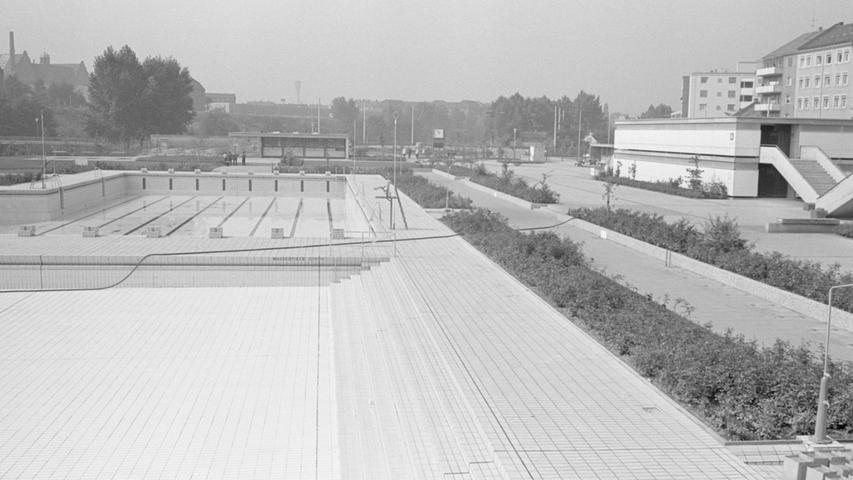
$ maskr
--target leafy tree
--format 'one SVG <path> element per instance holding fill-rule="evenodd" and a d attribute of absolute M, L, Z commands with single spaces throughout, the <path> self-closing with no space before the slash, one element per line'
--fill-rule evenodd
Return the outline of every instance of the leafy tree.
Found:
<path fill-rule="evenodd" d="M 338 97 L 332 100 L 331 112 L 334 119 L 337 123 L 340 130 L 349 131 L 352 129 L 353 122 L 360 116 L 360 110 L 356 105 L 354 100 L 350 99 L 348 100 L 343 97 Z"/>
<path fill-rule="evenodd" d="M 182 68 L 175 59 L 171 58 L 164 59 L 159 57 L 148 57 L 142 64 L 142 73 L 146 81 L 142 97 L 142 106 L 145 119 L 142 128 L 142 135 L 147 136 L 152 133 L 171 134 L 184 132 L 194 116 L 192 100 L 190 96 L 192 89 L 192 80 L 186 67 Z"/>
<path fill-rule="evenodd" d="M 45 134 L 53 137 L 56 133 L 56 125 L 52 111 L 39 101 L 32 89 L 18 80 L 14 75 L 6 78 L 0 90 L 0 135 L 17 136 L 41 136 L 41 129 L 37 122 L 43 112 L 45 125 Z"/>
<path fill-rule="evenodd" d="M 669 105 L 661 104 L 655 106 L 650 104 L 647 110 L 640 115 L 640 119 L 665 118 L 669 118 L 673 111 Z"/>
<path fill-rule="evenodd" d="M 128 45 L 117 51 L 110 47 L 100 56 L 95 59 L 89 90 L 90 99 L 86 130 L 90 135 L 116 141 L 123 141 L 128 147 L 130 140 L 137 139 L 141 142 L 152 133 L 182 133 L 193 117 L 192 102 L 189 94 L 192 89 L 189 72 L 173 59 L 164 59 L 160 57 L 148 58 L 141 64 L 136 55 Z"/>

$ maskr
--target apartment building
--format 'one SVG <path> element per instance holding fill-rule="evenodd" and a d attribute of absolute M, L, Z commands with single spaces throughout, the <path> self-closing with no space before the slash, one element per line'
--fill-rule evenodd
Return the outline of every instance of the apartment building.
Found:
<path fill-rule="evenodd" d="M 755 93 L 754 88 L 756 81 L 754 71 L 747 72 L 711 71 L 707 72 L 696 72 L 683 76 L 681 118 L 712 118 L 729 116 L 753 102 Z"/>
<path fill-rule="evenodd" d="M 830 119 L 853 119 L 853 110 L 850 103 L 853 98 L 850 81 L 852 66 L 851 57 L 853 50 L 853 26 L 839 23 L 828 28 L 803 34 L 763 58 L 764 66 L 756 71 L 758 82 L 756 89 L 758 100 L 754 108 L 757 115 L 771 117 L 823 118 Z"/>

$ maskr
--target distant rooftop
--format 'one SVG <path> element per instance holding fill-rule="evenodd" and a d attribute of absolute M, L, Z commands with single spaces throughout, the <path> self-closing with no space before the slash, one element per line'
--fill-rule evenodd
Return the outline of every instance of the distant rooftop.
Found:
<path fill-rule="evenodd" d="M 800 35 L 793 40 L 790 41 L 764 56 L 763 59 L 773 58 L 793 54 L 806 43 L 814 38 L 823 32 L 822 30 L 812 32 L 804 33 Z"/>
<path fill-rule="evenodd" d="M 845 43 L 853 43 L 853 24 L 845 24 L 841 22 L 824 30 L 804 44 L 799 48 L 802 50 L 825 47 Z"/>

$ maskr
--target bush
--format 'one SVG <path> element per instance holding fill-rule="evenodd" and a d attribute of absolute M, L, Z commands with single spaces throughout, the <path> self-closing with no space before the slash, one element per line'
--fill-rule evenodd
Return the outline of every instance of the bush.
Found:
<path fill-rule="evenodd" d="M 728 217 L 714 217 L 705 222 L 702 232 L 698 231 L 684 218 L 670 225 L 659 215 L 620 209 L 610 212 L 603 208 L 569 210 L 569 214 L 581 219 L 675 252 L 684 254 L 701 261 L 822 303 L 827 303 L 827 291 L 831 285 L 853 283 L 853 274 L 841 272 L 838 264 L 825 267 L 816 262 L 793 259 L 778 252 L 766 253 L 758 252 L 742 238 L 736 222 Z M 833 299 L 834 305 L 847 311 L 853 312 L 853 293 L 841 290 Z"/>
<path fill-rule="evenodd" d="M 849 238 L 853 238 L 853 223 L 845 223 L 839 225 L 836 229 L 836 233 L 842 236 Z"/>
<path fill-rule="evenodd" d="M 550 189 L 545 182 L 539 182 L 538 186 L 531 187 L 522 178 L 516 177 L 512 171 L 508 169 L 507 164 L 504 162 L 502 175 L 498 176 L 487 171 L 482 165 L 478 165 L 473 171 L 470 180 L 487 187 L 522 199 L 534 203 L 538 203 L 553 204 L 558 202 L 559 194 Z"/>
<path fill-rule="evenodd" d="M 453 214 L 443 218 L 447 225 L 523 282 L 536 289 L 556 306 L 571 315 L 613 352 L 624 357 L 641 374 L 651 379 L 673 398 L 689 407 L 725 437 L 739 440 L 788 438 L 810 433 L 814 424 L 822 363 L 806 347 L 795 347 L 780 341 L 769 347 L 763 347 L 731 333 L 720 335 L 694 323 L 590 268 L 577 244 L 549 232 L 524 234 L 511 229 L 501 215 L 478 209 Z M 832 363 L 831 368 L 829 428 L 842 433 L 850 433 L 853 429 L 853 376 L 850 363 Z M 682 224 L 683 235 L 689 239 L 698 234 L 691 226 Z M 722 249 L 737 243 L 727 233 L 718 247 Z M 651 216 L 645 221 L 652 225 L 656 217 Z"/>
<path fill-rule="evenodd" d="M 622 185 L 690 198 L 705 199 L 724 199 L 728 198 L 727 189 L 726 185 L 718 181 L 702 184 L 700 188 L 682 188 L 683 179 L 681 177 L 675 178 L 671 178 L 665 181 L 653 182 L 636 180 L 629 178 L 610 175 L 605 172 L 595 177 L 599 181 L 616 183 Z M 690 187 L 696 187 L 695 180 L 690 180 L 694 182 Z"/>
<path fill-rule="evenodd" d="M 446 203 L 449 208 L 458 209 L 469 209 L 472 205 L 472 201 L 467 198 L 456 195 L 443 187 L 437 186 L 429 182 L 426 178 L 415 175 L 409 171 L 397 173 L 397 187 L 417 203 L 425 208 L 444 208 Z"/>

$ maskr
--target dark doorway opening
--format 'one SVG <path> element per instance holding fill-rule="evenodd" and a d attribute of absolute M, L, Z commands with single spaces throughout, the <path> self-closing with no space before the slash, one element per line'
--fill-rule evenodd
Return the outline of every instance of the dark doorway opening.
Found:
<path fill-rule="evenodd" d="M 759 164 L 758 175 L 759 173 L 758 184 L 758 197 L 786 197 L 788 190 L 788 183 L 773 165 L 767 164 Z"/>
<path fill-rule="evenodd" d="M 772 125 L 761 125 L 761 132 L 760 145 L 777 145 L 785 154 L 785 155 L 790 157 L 791 131 L 791 125 Z"/>

